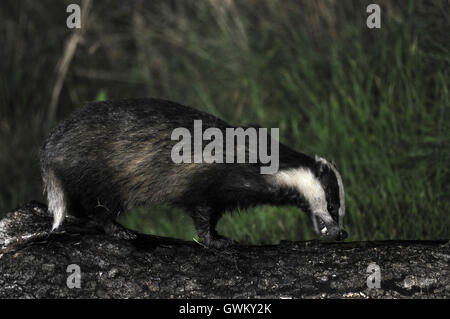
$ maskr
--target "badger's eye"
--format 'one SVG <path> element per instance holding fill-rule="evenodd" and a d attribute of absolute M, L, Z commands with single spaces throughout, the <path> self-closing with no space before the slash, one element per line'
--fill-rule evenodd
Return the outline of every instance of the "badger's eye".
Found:
<path fill-rule="evenodd" d="M 333 212 L 335 209 L 335 205 L 331 204 L 328 204 L 327 208 L 329 212 Z"/>

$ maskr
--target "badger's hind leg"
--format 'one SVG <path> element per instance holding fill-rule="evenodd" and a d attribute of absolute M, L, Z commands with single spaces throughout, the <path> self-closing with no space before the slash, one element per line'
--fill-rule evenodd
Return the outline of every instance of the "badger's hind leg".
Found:
<path fill-rule="evenodd" d="M 228 238 L 218 234 L 215 228 L 221 216 L 221 213 L 213 213 L 212 209 L 206 208 L 197 208 L 192 215 L 193 220 L 199 237 L 202 243 L 209 247 L 218 248 L 223 248 L 227 247 L 236 243 L 233 239 Z"/>

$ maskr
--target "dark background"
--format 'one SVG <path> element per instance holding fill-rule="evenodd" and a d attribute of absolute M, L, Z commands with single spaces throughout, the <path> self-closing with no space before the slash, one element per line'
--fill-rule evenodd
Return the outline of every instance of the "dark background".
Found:
<path fill-rule="evenodd" d="M 430 239 L 449 238 L 449 158 L 449 30 L 449 1 L 376 1 L 381 7 L 381 29 L 368 29 L 366 7 L 375 1 L 273 1 L 269 0 L 149 1 L 97 1 L 2 0 L 0 6 L 0 215 L 32 199 L 43 201 L 38 163 L 38 150 L 48 132 L 57 122 L 86 101 L 148 96 L 165 98 L 194 106 L 223 118 L 233 124 L 258 123 L 265 127 L 280 127 L 280 141 L 310 155 L 318 154 L 336 162 L 344 180 L 348 210 L 345 222 L 351 240 L 398 239 Z M 298 240 L 315 238 L 310 222 L 303 213 L 293 208 L 258 207 L 247 212 L 226 217 L 219 223 L 219 231 L 242 242 L 253 243 L 275 243 L 282 239 Z M 137 209 L 123 224 L 149 233 L 190 239 L 195 236 L 191 221 L 179 212 L 161 208 L 154 210 Z M 66 28 L 66 6 L 71 3 L 82 4 L 85 20 L 80 32 Z"/>

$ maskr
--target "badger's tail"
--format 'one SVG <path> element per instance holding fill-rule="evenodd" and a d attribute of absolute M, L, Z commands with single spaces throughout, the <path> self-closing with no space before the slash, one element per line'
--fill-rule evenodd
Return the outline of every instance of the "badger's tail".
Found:
<path fill-rule="evenodd" d="M 63 188 L 61 182 L 57 177 L 52 170 L 42 171 L 43 182 L 44 184 L 44 191 L 47 195 L 48 205 L 48 209 L 53 215 L 53 222 L 52 231 L 57 229 L 63 221 L 66 215 L 67 208 L 64 189 Z"/>

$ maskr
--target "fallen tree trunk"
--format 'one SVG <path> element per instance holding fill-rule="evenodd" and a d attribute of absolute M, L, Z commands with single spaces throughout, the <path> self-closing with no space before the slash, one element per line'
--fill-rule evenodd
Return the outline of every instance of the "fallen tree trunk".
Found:
<path fill-rule="evenodd" d="M 50 235 L 51 219 L 44 205 L 33 202 L 5 216 L 0 222 L 0 298 L 370 298 L 447 298 L 450 294 L 450 247 L 447 241 L 401 241 L 328 243 L 315 241 L 303 242 L 282 242 L 278 245 L 252 246 L 235 246 L 225 250 L 208 249 L 197 243 L 145 235 L 140 235 L 132 239 L 113 238 L 100 232 L 86 232 L 82 234 L 76 220 L 67 219 L 61 231 Z M 369 264 L 377 264 L 370 267 L 377 271 L 371 274 L 368 270 Z"/>

